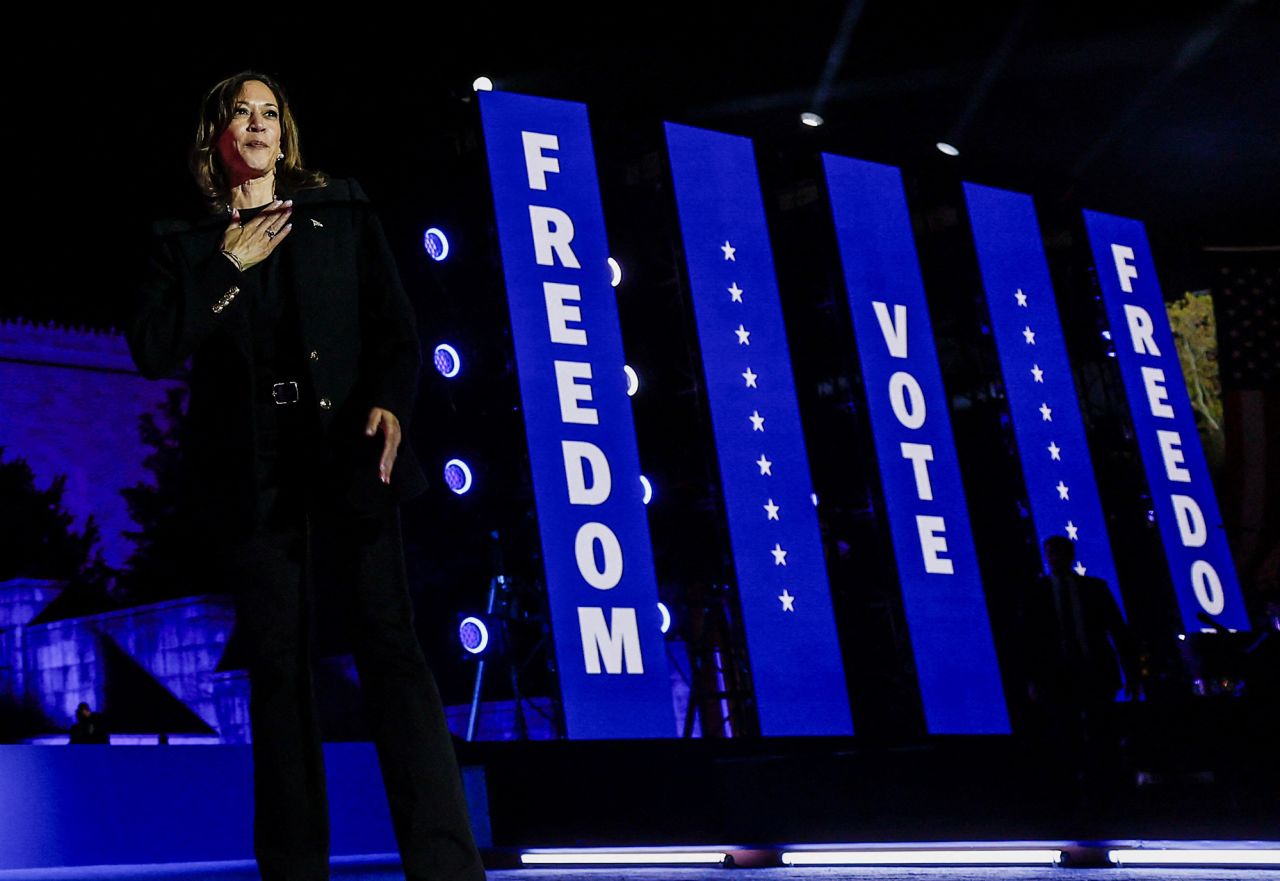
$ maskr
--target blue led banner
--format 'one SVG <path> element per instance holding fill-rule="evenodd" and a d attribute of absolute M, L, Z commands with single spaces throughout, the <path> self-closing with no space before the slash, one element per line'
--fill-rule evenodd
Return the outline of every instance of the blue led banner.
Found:
<path fill-rule="evenodd" d="M 657 594 L 630 403 L 625 390 L 622 342 L 608 263 L 608 250 L 586 108 L 580 104 L 499 92 L 479 92 L 479 98 L 512 324 L 567 731 L 571 738 L 663 737 L 676 734 L 670 682 L 657 610 Z"/>
<path fill-rule="evenodd" d="M 932 734 L 1008 734 L 1009 723 L 939 366 L 900 173 L 893 167 L 823 153 L 829 193 L 865 386 L 927 727 Z"/>
<path fill-rule="evenodd" d="M 1055 534 L 1076 541 L 1076 572 L 1104 579 L 1123 608 L 1103 513 L 1033 202 L 1029 195 L 966 183 L 964 188 L 990 316 L 1033 519 L 1040 542 Z"/>
<path fill-rule="evenodd" d="M 766 735 L 851 735 L 852 724 L 780 302 L 752 146 L 750 139 L 667 123 L 666 132 L 708 394 L 761 731 Z"/>
<path fill-rule="evenodd" d="M 1133 422 L 1185 630 L 1205 630 L 1204 615 L 1223 626 L 1247 631 L 1249 624 L 1200 440 L 1143 224 L 1139 221 L 1085 210 L 1084 218 Z"/>

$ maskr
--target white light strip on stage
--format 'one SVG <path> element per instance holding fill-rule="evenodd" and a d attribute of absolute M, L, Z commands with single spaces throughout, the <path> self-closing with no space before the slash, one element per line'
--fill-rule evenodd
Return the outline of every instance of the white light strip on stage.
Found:
<path fill-rule="evenodd" d="M 1225 865 L 1280 865 L 1280 849 L 1264 848 L 1251 849 L 1247 848 L 1155 848 L 1149 849 L 1120 849 L 1108 851 L 1108 859 L 1114 863 L 1126 865 L 1189 865 L 1202 866 Z"/>
<path fill-rule="evenodd" d="M 1029 865 L 1056 864 L 1062 860 L 1062 851 L 1057 849 L 989 849 L 968 848 L 964 849 L 939 849 L 897 850 L 881 849 L 826 851 L 788 851 L 781 855 L 784 865 L 952 865 L 969 864 L 994 865 Z"/>
<path fill-rule="evenodd" d="M 521 860 L 524 865 L 621 865 L 655 865 L 690 864 L 719 865 L 725 862 L 728 855 L 724 852 L 618 852 L 594 851 L 590 852 L 551 852 L 521 853 Z"/>

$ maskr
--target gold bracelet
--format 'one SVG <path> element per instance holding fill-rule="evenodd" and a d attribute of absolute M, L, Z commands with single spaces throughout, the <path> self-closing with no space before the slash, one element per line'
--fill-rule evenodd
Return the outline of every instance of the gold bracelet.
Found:
<path fill-rule="evenodd" d="M 238 271 L 243 272 L 243 266 L 241 261 L 233 252 L 228 249 L 222 249 L 221 253 L 230 259 L 234 264 Z"/>

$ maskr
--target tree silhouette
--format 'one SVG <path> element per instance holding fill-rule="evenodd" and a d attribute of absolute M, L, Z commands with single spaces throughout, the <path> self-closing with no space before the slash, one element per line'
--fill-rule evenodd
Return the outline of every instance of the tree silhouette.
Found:
<path fill-rule="evenodd" d="M 87 563 L 90 550 L 98 538 L 98 527 L 90 515 L 82 532 L 71 529 L 75 517 L 62 506 L 66 475 L 57 475 L 46 490 L 36 490 L 34 474 L 25 459 L 20 457 L 0 463 L 0 580 L 24 577 L 69 580 Z M 0 457 L 5 449 L 0 446 Z"/>
<path fill-rule="evenodd" d="M 36 489 L 34 472 L 24 458 L 4 459 L 5 448 L 0 446 L 0 581 L 18 578 L 50 579 L 64 582 L 63 594 L 39 615 L 37 620 L 50 620 L 103 611 L 113 606 L 111 591 L 118 572 L 104 562 L 99 546 L 100 530 L 91 514 L 81 531 L 73 530 L 74 516 L 62 504 L 66 475 L 56 475 L 45 490 Z"/>
<path fill-rule="evenodd" d="M 198 566 L 190 495 L 187 491 L 185 446 L 186 422 L 184 408 L 187 389 L 184 385 L 168 389 L 158 418 L 155 412 L 143 413 L 139 418 L 140 438 L 152 450 L 142 464 L 155 477 L 153 482 L 142 481 L 121 490 L 132 518 L 140 528 L 123 533 L 135 546 L 121 578 L 123 602 L 131 606 L 214 591 L 215 587 L 208 566 Z"/>

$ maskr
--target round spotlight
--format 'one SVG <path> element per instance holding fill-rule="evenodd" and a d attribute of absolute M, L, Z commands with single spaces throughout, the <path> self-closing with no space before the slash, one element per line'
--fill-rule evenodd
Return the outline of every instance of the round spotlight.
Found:
<path fill-rule="evenodd" d="M 473 90 L 477 92 L 482 91 L 492 91 L 494 87 L 491 79 L 486 76 L 480 76 L 475 79 L 472 84 Z"/>
<path fill-rule="evenodd" d="M 652 486 L 649 480 L 644 475 L 640 475 L 640 479 L 643 489 L 642 503 L 645 505 L 649 504 L 652 498 L 653 494 Z"/>
<path fill-rule="evenodd" d="M 471 470 L 465 462 L 457 458 L 447 461 L 444 467 L 444 479 L 447 486 L 456 494 L 461 495 L 466 493 L 471 489 L 473 481 Z"/>
<path fill-rule="evenodd" d="M 627 392 L 628 396 L 634 396 L 639 388 L 639 383 L 638 376 L 634 369 L 628 365 L 624 365 L 624 369 L 627 379 Z"/>
<path fill-rule="evenodd" d="M 468 653 L 480 655 L 487 647 L 489 642 L 489 635 L 488 630 L 484 622 L 473 616 L 467 616 L 459 624 L 458 634 L 461 645 Z"/>
<path fill-rule="evenodd" d="M 948 156 L 955 157 L 959 155 L 960 153 L 959 149 L 951 144 L 943 141 L 940 141 L 935 144 L 936 149 Z"/>
<path fill-rule="evenodd" d="M 824 118 L 817 113 L 809 112 L 803 112 L 800 117 L 802 124 L 811 127 L 818 127 L 824 124 Z"/>
<path fill-rule="evenodd" d="M 664 603 L 660 601 L 656 604 L 661 615 L 661 622 L 660 629 L 663 634 L 667 633 L 670 628 L 672 619 L 669 610 Z"/>
<path fill-rule="evenodd" d="M 608 262 L 611 272 L 611 286 L 618 287 L 622 278 L 622 271 L 619 263 L 613 258 L 609 256 Z"/>
<path fill-rule="evenodd" d="M 425 231 L 423 237 L 423 245 L 429 256 L 437 262 L 445 260 L 449 253 L 449 244 L 444 232 L 437 228 L 432 227 Z"/>
<path fill-rule="evenodd" d="M 461 359 L 455 348 L 446 343 L 441 343 L 435 347 L 433 359 L 434 366 L 444 378 L 453 378 L 459 374 L 461 366 Z"/>

